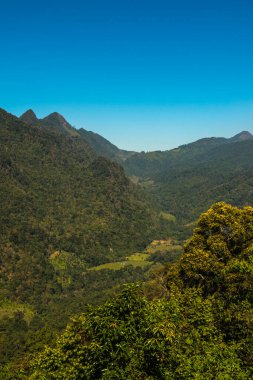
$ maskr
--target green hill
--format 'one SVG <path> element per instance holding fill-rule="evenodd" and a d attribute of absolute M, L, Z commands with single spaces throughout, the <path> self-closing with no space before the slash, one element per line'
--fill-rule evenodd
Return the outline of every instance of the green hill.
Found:
<path fill-rule="evenodd" d="M 39 120 L 32 110 L 27 110 L 20 118 L 22 121 L 31 126 L 38 126 L 42 128 L 48 127 L 52 128 L 60 133 L 81 139 L 88 143 L 91 148 L 98 154 L 96 155 L 102 156 L 118 163 L 121 163 L 131 156 L 136 153 L 131 151 L 122 150 L 117 147 L 100 135 L 91 131 L 88 131 L 82 128 L 77 130 L 68 123 L 63 116 L 56 112 L 52 113 L 44 118 Z"/>
<path fill-rule="evenodd" d="M 97 154 L 119 163 L 123 166 L 126 173 L 134 182 L 140 182 L 148 193 L 154 198 L 161 209 L 175 217 L 177 227 L 181 224 L 187 224 L 194 221 L 198 215 L 217 201 L 225 201 L 237 206 L 252 204 L 253 198 L 251 189 L 252 183 L 253 157 L 252 153 L 253 137 L 249 132 L 244 131 L 230 138 L 204 138 L 192 143 L 180 146 L 178 148 L 166 151 L 144 152 L 139 153 L 122 151 L 98 134 L 81 129 L 76 131 L 61 115 L 54 113 L 39 121 L 33 111 L 29 110 L 20 118 L 30 125 L 39 125 L 44 128 L 50 127 L 57 129 L 60 133 L 69 135 L 87 142 Z"/>
<path fill-rule="evenodd" d="M 128 174 L 139 178 L 156 198 L 161 207 L 166 211 L 176 216 L 177 220 L 187 223 L 196 219 L 199 214 L 216 202 L 223 201 L 239 206 L 253 204 L 252 182 L 253 160 L 253 138 L 249 132 L 242 132 L 230 139 L 220 138 L 206 138 L 169 151 L 161 152 L 154 152 L 135 154 L 125 161 L 123 165 Z"/>
<path fill-rule="evenodd" d="M 146 152 L 137 153 L 128 158 L 124 163 L 124 167 L 127 173 L 131 176 L 136 176 L 142 179 L 154 179 L 154 177 L 163 171 L 168 171 L 179 165 L 187 165 L 189 161 L 197 163 L 201 161 L 202 155 L 212 154 L 213 149 L 224 146 L 230 143 L 241 142 L 252 138 L 252 135 L 248 132 L 244 131 L 230 139 L 222 138 L 204 138 L 189 144 L 183 145 L 171 150 L 163 151 Z"/>
<path fill-rule="evenodd" d="M 0 363 L 23 361 L 22 354 L 40 350 L 44 343 L 49 343 L 54 335 L 65 326 L 69 316 L 87 309 L 87 303 L 98 304 L 119 290 L 121 283 L 147 279 L 150 264 L 157 261 L 158 265 L 172 261 L 181 253 L 165 251 L 163 246 L 153 252 L 148 252 L 151 262 L 143 258 L 143 249 L 154 239 L 185 236 L 193 227 L 192 222 L 215 201 L 224 201 L 241 206 L 253 203 L 253 138 L 248 132 L 243 132 L 230 139 L 220 138 L 208 138 L 165 152 L 135 153 L 120 150 L 101 136 L 84 130 L 76 130 L 59 114 L 55 112 L 39 120 L 31 109 L 18 118 L 0 109 L 0 232 L 0 345 L 5 348 L 0 352 Z M 136 185 L 126 177 L 125 172 L 142 184 Z M 160 291 L 152 288 L 154 294 Z"/>
<path fill-rule="evenodd" d="M 55 114 L 47 118 L 47 125 L 38 121 L 34 123 L 34 115 L 30 114 L 32 126 L 0 109 L 0 173 L 1 177 L 0 190 L 0 268 L 0 300 L 3 305 L 12 305 L 2 314 L 0 344 L 4 348 L 0 356 L 1 362 L 5 362 L 25 351 L 32 351 L 36 345 L 41 345 L 42 334 L 38 335 L 38 330 L 57 331 L 66 324 L 68 316 L 78 312 L 97 289 L 100 293 L 116 282 L 120 283 L 125 275 L 121 272 L 121 279 L 103 278 L 103 274 L 93 274 L 86 271 L 89 267 L 110 261 L 114 261 L 141 249 L 150 241 L 160 233 L 160 219 L 159 214 L 140 188 L 129 181 L 119 165 L 97 155 L 87 142 L 69 132 L 69 124 L 64 125 L 66 133 L 62 133 L 62 119 Z M 28 322 L 26 310 L 32 310 L 32 316 Z M 50 340 L 50 333 L 45 335 L 45 341 Z"/>
<path fill-rule="evenodd" d="M 178 218 L 187 221 L 195 220 L 199 214 L 214 203 L 220 201 L 224 201 L 237 206 L 253 205 L 253 194 L 252 190 L 253 184 L 252 176 L 253 170 L 253 139 L 218 146 L 207 152 L 203 153 L 196 158 L 186 160 L 185 162 L 179 162 L 171 169 L 162 171 L 154 177 L 154 186 L 152 190 L 160 200 L 161 204 L 166 209 Z"/>

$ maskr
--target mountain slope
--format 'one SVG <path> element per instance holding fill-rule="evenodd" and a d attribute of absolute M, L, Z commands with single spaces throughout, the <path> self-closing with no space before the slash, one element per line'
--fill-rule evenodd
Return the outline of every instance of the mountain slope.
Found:
<path fill-rule="evenodd" d="M 125 176 L 121 167 L 116 164 L 96 155 L 89 145 L 83 140 L 59 134 L 57 129 L 32 127 L 25 125 L 16 118 L 1 110 L 0 116 L 1 136 L 1 170 L 4 180 L 1 185 L 2 193 L 1 201 L 3 210 L 8 202 L 9 208 L 16 203 L 16 197 L 10 197 L 13 192 L 20 198 L 21 202 L 30 206 L 19 210 L 14 209 L 15 218 L 22 218 L 22 213 L 31 212 L 29 217 L 36 220 L 36 224 L 41 227 L 47 219 L 52 219 L 51 223 L 55 229 L 54 245 L 56 249 L 60 236 L 67 236 L 64 225 L 70 224 L 76 239 L 78 235 L 83 249 L 87 252 L 94 250 L 94 243 L 101 245 L 100 251 L 109 250 L 109 246 L 114 250 L 126 245 L 130 251 L 136 243 L 142 245 L 146 238 L 141 236 L 137 222 L 141 217 L 145 225 L 142 232 L 147 236 L 150 224 L 147 220 L 152 220 L 152 216 L 146 211 L 151 209 L 139 195 L 140 189 L 136 188 Z M 43 229 L 48 235 L 51 227 L 47 226 Z M 123 222 L 124 232 L 119 227 Z M 6 190 L 12 187 L 12 192 Z M 135 237 L 139 236 L 137 243 Z M 97 238 L 101 233 L 101 239 Z M 127 237 L 128 232 L 131 237 Z M 84 230 L 88 227 L 89 231 Z"/>
<path fill-rule="evenodd" d="M 245 130 L 231 138 L 204 138 L 192 143 L 180 146 L 169 151 L 162 151 L 135 153 L 120 150 L 104 138 L 94 133 L 81 129 L 77 131 L 68 124 L 59 114 L 57 119 L 61 126 L 61 133 L 79 134 L 78 138 L 84 139 L 98 154 L 121 164 L 129 176 L 140 181 L 144 182 L 149 191 L 156 199 L 161 208 L 175 215 L 177 219 L 189 222 L 193 220 L 214 202 L 221 201 L 231 202 L 239 207 L 252 202 L 251 189 L 251 172 L 252 164 L 251 148 L 253 136 Z M 39 121 L 40 125 L 49 125 L 52 129 L 56 127 L 55 117 L 51 115 Z M 30 123 L 35 121 L 33 112 L 29 110 L 25 115 L 26 122 Z M 56 126 L 60 132 L 59 125 Z"/>
<path fill-rule="evenodd" d="M 227 202 L 236 206 L 253 205 L 253 139 L 251 138 L 217 146 L 190 159 L 174 162 L 170 168 L 162 170 L 153 176 L 153 184 L 152 191 L 160 201 L 161 205 L 180 219 L 189 222 L 195 219 L 202 212 L 214 203 L 220 201 Z"/>
<path fill-rule="evenodd" d="M 63 116 L 56 112 L 54 112 L 42 119 L 38 119 L 35 114 L 32 110 L 27 110 L 20 118 L 22 121 L 31 126 L 38 126 L 42 128 L 48 127 L 58 131 L 60 133 L 81 139 L 88 143 L 93 150 L 99 155 L 119 163 L 121 163 L 135 153 L 131 151 L 122 150 L 118 148 L 110 142 L 103 137 L 98 134 L 91 131 L 88 131 L 82 128 L 77 130 L 68 123 Z"/>
<path fill-rule="evenodd" d="M 87 141 L 97 154 L 112 160 L 116 162 L 120 163 L 124 162 L 127 158 L 131 157 L 136 152 L 130 151 L 122 150 L 118 148 L 107 140 L 98 134 L 90 131 L 87 131 L 82 128 L 78 130 L 80 137 Z"/>
<path fill-rule="evenodd" d="M 79 312 L 87 298 L 87 289 L 93 275 L 88 273 L 88 267 L 119 258 L 145 246 L 159 231 L 159 217 L 153 206 L 139 188 L 132 184 L 126 177 L 123 170 L 119 165 L 97 155 L 84 140 L 62 133 L 50 126 L 29 125 L 0 109 L 0 206 L 1 210 L 0 217 L 0 322 L 3 333 L 0 342 L 6 350 L 0 354 L 0 362 L 21 353 L 22 349 L 29 352 L 40 337 L 37 332 L 49 324 L 53 332 L 65 325 L 68 315 Z M 95 289 L 100 286 L 94 276 L 93 285 Z"/>
<path fill-rule="evenodd" d="M 201 159 L 202 154 L 208 155 L 215 148 L 231 143 L 239 142 L 253 138 L 253 136 L 248 132 L 243 131 L 230 139 L 222 138 L 204 138 L 192 143 L 180 146 L 178 148 L 167 151 L 161 151 L 136 153 L 126 160 L 123 165 L 127 173 L 131 176 L 136 176 L 143 179 L 152 179 L 157 175 L 163 171 L 168 170 L 180 164 L 185 165 L 189 162 L 195 162 L 197 164 Z"/>

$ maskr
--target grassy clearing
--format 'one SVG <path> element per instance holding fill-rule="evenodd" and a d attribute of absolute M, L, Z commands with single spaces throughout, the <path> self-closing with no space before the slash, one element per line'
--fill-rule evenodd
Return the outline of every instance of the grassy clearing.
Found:
<path fill-rule="evenodd" d="M 114 270 L 118 270 L 124 268 L 128 266 L 139 267 L 147 267 L 153 264 L 151 263 L 153 262 L 149 262 L 142 259 L 143 260 L 136 260 L 136 258 L 133 260 L 128 260 L 120 262 L 115 262 L 107 263 L 97 266 L 88 269 L 91 270 L 95 270 L 97 271 L 105 269 Z M 150 255 L 146 255 L 144 256 L 148 256 Z"/>
<path fill-rule="evenodd" d="M 95 270 L 97 271 L 105 269 L 114 270 L 118 270 L 123 268 L 128 264 L 126 264 L 127 262 L 125 261 L 121 261 L 123 262 L 114 262 L 102 264 L 101 265 L 92 267 L 87 270 Z"/>
<path fill-rule="evenodd" d="M 160 213 L 160 217 L 165 220 L 171 222 L 175 223 L 176 221 L 176 217 L 174 215 L 167 212 L 161 211 Z"/>
<path fill-rule="evenodd" d="M 136 261 L 138 262 L 148 260 L 148 259 L 150 255 L 151 254 L 145 253 L 134 253 L 126 258 L 128 259 L 126 260 L 131 261 Z"/>
<path fill-rule="evenodd" d="M 168 252 L 174 253 L 173 252 L 182 250 L 182 246 L 176 242 L 171 240 L 155 240 L 149 244 L 143 252 L 136 252 L 127 257 L 126 257 L 124 261 L 107 263 L 93 267 L 88 269 L 97 271 L 105 269 L 114 270 L 118 270 L 123 268 L 127 266 L 139 267 L 143 268 L 148 267 L 155 264 L 151 261 L 149 261 L 150 256 L 154 253 L 159 252 L 169 253 Z"/>

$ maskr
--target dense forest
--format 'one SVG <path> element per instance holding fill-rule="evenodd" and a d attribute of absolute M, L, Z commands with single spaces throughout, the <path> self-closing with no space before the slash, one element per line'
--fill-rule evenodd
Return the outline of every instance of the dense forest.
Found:
<path fill-rule="evenodd" d="M 175 215 L 177 219 L 183 223 L 188 223 L 196 220 L 200 213 L 204 211 L 214 203 L 220 201 L 224 201 L 239 206 L 253 203 L 252 183 L 253 161 L 253 139 L 251 134 L 247 132 L 242 132 L 230 139 L 220 138 L 205 138 L 190 144 L 181 146 L 170 151 L 160 152 L 139 153 L 131 156 L 123 164 L 127 173 L 142 182 L 155 198 L 162 208 Z"/>
<path fill-rule="evenodd" d="M 1 232 L 0 241 L 1 261 L 0 282 L 1 287 L 0 302 L 1 344 L 3 348 L 0 354 L 1 364 L 5 365 L 10 360 L 33 350 L 65 326 L 69 316 L 81 310 L 87 302 L 97 303 L 110 294 L 110 288 L 118 287 L 120 283 L 142 278 L 142 271 L 123 268 L 120 273 L 105 273 L 88 271 L 90 267 L 110 261 L 118 260 L 137 250 L 141 250 L 155 237 L 163 237 L 169 224 L 160 217 L 160 211 L 142 190 L 128 179 L 119 165 L 97 155 L 85 141 L 55 129 L 55 113 L 50 127 L 48 117 L 44 128 L 40 125 L 29 125 L 2 110 L 0 114 L 0 171 L 1 175 L 0 192 L 0 226 Z"/>
<path fill-rule="evenodd" d="M 252 310 L 253 294 L 253 207 L 246 207 L 241 210 L 223 203 L 218 203 L 200 217 L 192 238 L 186 243 L 184 253 L 177 262 L 167 267 L 163 272 L 164 294 L 154 297 L 148 283 L 144 286 L 126 286 L 117 299 L 108 301 L 102 306 L 89 309 L 86 313 L 72 319 L 65 331 L 57 340 L 53 348 L 47 347 L 33 362 L 31 380 L 56 379 L 76 380 L 80 379 L 186 379 L 250 379 L 253 375 L 253 364 L 252 360 L 253 348 Z M 157 280 L 157 284 L 151 283 L 158 287 L 161 279 Z"/>
<path fill-rule="evenodd" d="M 31 109 L 19 118 L 0 110 L 0 306 L 0 379 L 129 379 L 248 379 L 252 377 L 252 257 L 253 212 L 251 207 L 238 208 L 219 202 L 202 214 L 191 238 L 184 244 L 191 234 L 200 214 L 216 202 L 225 201 L 239 207 L 253 204 L 252 180 L 253 160 L 253 139 L 249 133 L 243 132 L 231 139 L 217 138 L 205 139 L 165 152 L 135 153 L 119 149 L 101 136 L 83 129 L 77 131 L 57 112 L 39 120 Z M 64 330 L 70 317 L 71 321 Z"/>

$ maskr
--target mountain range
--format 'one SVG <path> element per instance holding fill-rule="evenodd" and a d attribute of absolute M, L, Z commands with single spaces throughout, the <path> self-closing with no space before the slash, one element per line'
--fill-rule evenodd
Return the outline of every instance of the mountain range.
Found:
<path fill-rule="evenodd" d="M 121 283 L 144 278 L 145 274 L 141 269 L 124 268 L 119 272 L 111 270 L 97 272 L 90 269 L 94 266 L 108 262 L 117 261 L 136 251 L 140 251 L 154 239 L 184 238 L 201 212 L 217 201 L 225 201 L 240 206 L 253 204 L 253 136 L 246 130 L 231 138 L 205 138 L 172 150 L 143 153 L 121 150 L 100 135 L 83 129 L 77 130 L 67 122 L 63 116 L 55 112 L 40 120 L 31 109 L 18 118 L 0 108 L 0 231 L 0 327 L 1 331 L 0 342 L 5 349 L 0 355 L 0 362 L 4 363 L 19 358 L 22 353 L 36 351 L 56 333 L 65 326 L 68 316 L 83 310 L 88 302 L 98 303 L 107 296 L 115 293 Z"/>
<path fill-rule="evenodd" d="M 55 113 L 40 121 L 31 111 L 18 118 L 0 109 L 0 232 L 0 327 L 1 331 L 0 344 L 4 349 L 0 354 L 0 364 L 26 351 L 33 351 L 38 339 L 38 331 L 44 330 L 52 332 L 56 332 L 66 324 L 68 316 L 81 311 L 87 302 L 97 302 L 101 297 L 102 290 L 108 293 L 110 286 L 115 286 L 124 281 L 128 281 L 133 274 L 121 270 L 121 278 L 90 272 L 89 267 L 107 262 L 117 260 L 145 247 L 153 239 L 162 235 L 159 210 L 139 186 L 132 183 L 126 176 L 122 167 L 118 164 L 98 155 L 88 143 L 59 115 Z M 51 338 L 46 334 L 45 340 Z"/>
<path fill-rule="evenodd" d="M 174 215 L 180 223 L 190 223 L 196 219 L 198 215 L 217 201 L 224 201 L 239 206 L 253 203 L 252 189 L 253 151 L 253 135 L 247 131 L 243 131 L 230 138 L 218 137 L 204 138 L 189 144 L 180 146 L 172 150 L 141 153 L 130 151 L 121 150 L 99 135 L 82 129 L 76 130 L 59 114 L 54 113 L 39 121 L 30 109 L 20 118 L 27 123 L 43 126 L 51 125 L 60 132 L 83 140 L 90 145 L 97 154 L 120 164 L 124 169 L 129 178 L 143 186 L 146 192 L 154 198 L 159 208 Z"/>
<path fill-rule="evenodd" d="M 96 133 L 81 128 L 77 130 L 68 123 L 63 116 L 56 112 L 54 112 L 42 119 L 38 119 L 33 111 L 30 109 L 20 116 L 20 120 L 31 126 L 38 126 L 42 128 L 49 127 L 53 128 L 60 133 L 85 140 L 94 150 L 98 155 L 103 156 L 111 160 L 121 163 L 135 153 L 131 151 L 122 150 L 118 148 L 110 142 L 103 137 Z"/>

